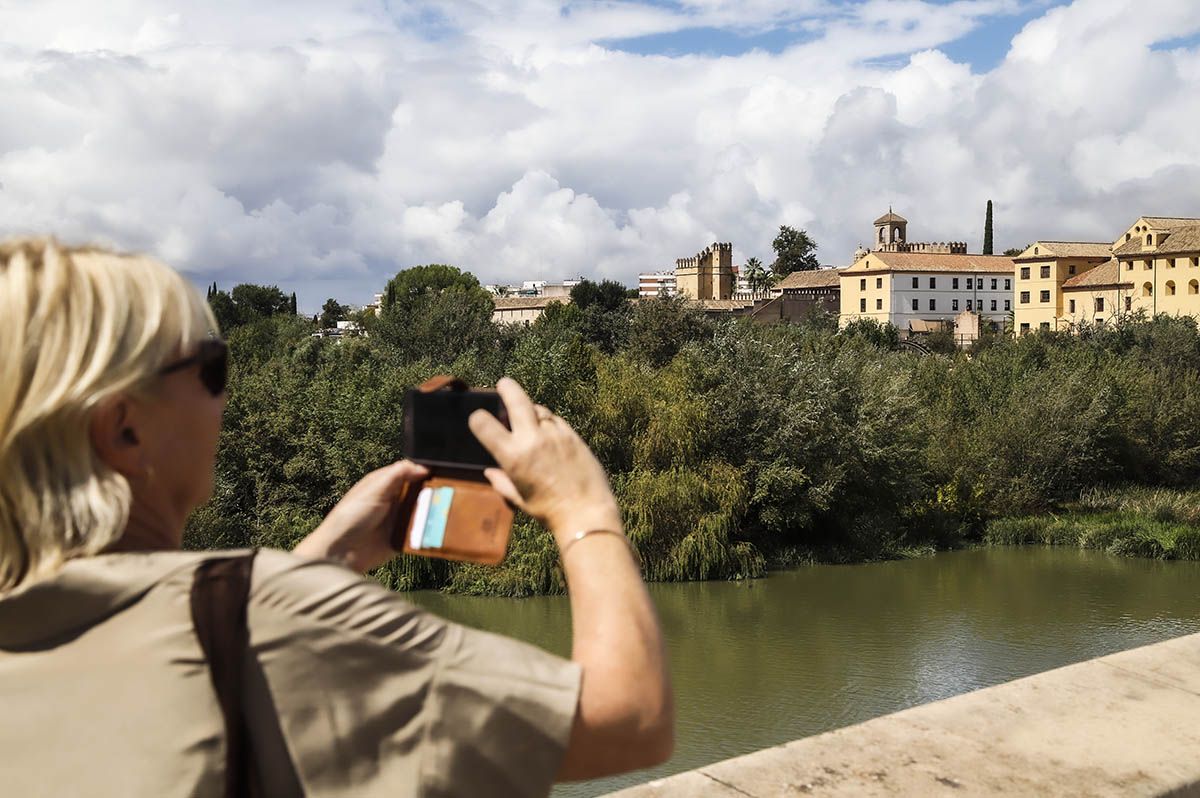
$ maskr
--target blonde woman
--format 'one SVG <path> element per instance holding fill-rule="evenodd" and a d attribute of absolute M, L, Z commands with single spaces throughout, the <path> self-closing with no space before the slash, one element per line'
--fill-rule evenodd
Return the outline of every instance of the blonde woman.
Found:
<path fill-rule="evenodd" d="M 539 795 L 555 780 L 597 777 L 663 762 L 672 748 L 673 709 L 659 626 L 622 530 L 620 516 L 600 464 L 565 422 L 534 406 L 516 383 L 505 379 L 498 387 L 510 411 L 511 433 L 486 415 L 471 418 L 472 427 L 502 466 L 490 478 L 509 499 L 549 526 L 559 544 L 570 592 L 574 639 L 570 662 L 513 640 L 446 623 L 360 576 L 393 556 L 387 530 L 399 488 L 425 472 L 404 461 L 367 474 L 294 552 L 260 551 L 253 562 L 243 614 L 248 641 L 233 663 L 236 706 L 227 706 L 190 611 L 197 571 L 231 554 L 179 552 L 186 517 L 209 497 L 225 393 L 227 354 L 207 305 L 181 275 L 152 259 L 38 239 L 0 243 L 0 704 L 0 782 L 6 795 Z M 229 776 L 243 747 L 250 787 Z M 231 712 L 238 717 L 246 739 L 226 733 Z"/>

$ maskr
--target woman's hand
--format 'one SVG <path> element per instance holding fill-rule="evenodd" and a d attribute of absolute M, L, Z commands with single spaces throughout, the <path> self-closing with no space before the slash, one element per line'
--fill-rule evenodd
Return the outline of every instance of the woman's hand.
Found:
<path fill-rule="evenodd" d="M 369 473 L 353 486 L 326 517 L 323 522 L 294 549 L 294 553 L 304 557 L 336 560 L 363 574 L 397 556 L 390 539 L 397 520 L 399 494 L 405 484 L 425 479 L 430 474 L 425 467 L 404 460 Z"/>
<path fill-rule="evenodd" d="M 581 530 L 603 528 L 619 532 L 622 528 L 621 515 L 602 466 L 584 442 L 564 420 L 531 401 L 519 384 L 507 377 L 498 382 L 497 389 L 506 407 L 511 427 L 511 432 L 487 411 L 478 410 L 469 417 L 469 425 L 473 433 L 495 458 L 500 467 L 486 470 L 485 475 L 494 488 L 515 505 L 548 526 L 562 545 L 565 537 Z"/>

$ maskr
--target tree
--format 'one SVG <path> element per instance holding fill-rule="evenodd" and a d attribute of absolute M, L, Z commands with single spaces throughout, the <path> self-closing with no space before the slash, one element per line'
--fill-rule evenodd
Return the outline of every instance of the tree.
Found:
<path fill-rule="evenodd" d="M 297 315 L 297 300 L 296 293 L 292 291 L 290 298 L 290 312 L 293 316 Z"/>
<path fill-rule="evenodd" d="M 775 276 L 783 277 L 792 272 L 814 270 L 820 266 L 815 254 L 818 244 L 803 230 L 797 230 L 784 224 L 771 244 L 777 256 L 771 268 Z"/>
<path fill-rule="evenodd" d="M 326 329 L 336 327 L 336 323 L 345 319 L 348 309 L 347 307 L 342 305 L 332 298 L 329 298 L 323 305 L 320 321 L 321 328 Z"/>
<path fill-rule="evenodd" d="M 384 305 L 371 335 L 394 347 L 403 358 L 414 360 L 426 356 L 433 362 L 448 365 L 460 354 L 474 347 L 489 351 L 494 350 L 497 332 L 491 320 L 495 301 L 473 275 L 446 264 L 428 264 L 399 271 L 386 285 Z"/>
<path fill-rule="evenodd" d="M 595 345 L 608 354 L 617 350 L 627 335 L 629 319 L 629 302 L 626 288 L 618 282 L 607 280 L 598 283 L 588 280 L 582 280 L 572 288 L 570 295 L 573 306 L 579 309 L 578 330 L 584 340 Z"/>
<path fill-rule="evenodd" d="M 1015 257 L 1021 254 L 1028 246 L 1024 247 L 1017 247 L 1011 248 L 1004 250 L 1003 255 L 1009 257 Z"/>
<path fill-rule="evenodd" d="M 993 205 L 991 200 L 989 199 L 986 206 L 986 214 L 982 255 L 993 255 Z"/>
<path fill-rule="evenodd" d="M 744 266 L 746 279 L 752 292 L 758 292 L 767 290 L 773 285 L 775 277 L 772 272 L 765 267 L 757 257 L 750 257 Z"/>
<path fill-rule="evenodd" d="M 605 311 L 616 311 L 625 308 L 627 297 L 627 289 L 621 284 L 608 279 L 598 283 L 584 279 L 571 289 L 570 295 L 572 303 L 581 309 L 586 311 L 589 307 L 596 306 Z"/>

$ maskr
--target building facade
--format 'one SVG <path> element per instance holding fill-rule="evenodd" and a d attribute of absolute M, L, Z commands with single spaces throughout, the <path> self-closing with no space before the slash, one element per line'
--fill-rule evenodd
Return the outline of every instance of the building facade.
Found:
<path fill-rule="evenodd" d="M 857 319 L 873 319 L 881 323 L 891 323 L 903 332 L 925 332 L 940 328 L 952 328 L 956 316 L 967 310 L 978 314 L 986 325 L 1000 327 L 1011 310 L 1013 293 L 1013 260 L 1009 257 L 942 253 L 875 251 L 862 256 L 846 269 L 840 271 L 840 326 Z"/>
<path fill-rule="evenodd" d="M 677 290 L 675 272 L 651 272 L 639 274 L 638 283 L 638 297 L 676 296 Z"/>
<path fill-rule="evenodd" d="M 1148 314 L 1190 315 L 1200 320 L 1200 218 L 1151 217 L 1143 215 L 1113 245 L 1113 256 L 1117 260 L 1121 284 L 1130 284 L 1127 297 L 1122 298 L 1122 306 L 1129 311 L 1143 311 Z"/>
<path fill-rule="evenodd" d="M 493 298 L 494 306 L 492 321 L 498 324 L 529 324 L 537 320 L 545 311 L 548 306 L 555 303 L 570 303 L 570 296 L 544 296 L 528 297 L 498 296 Z"/>
<path fill-rule="evenodd" d="M 1013 324 L 1019 334 L 1036 329 L 1059 329 L 1081 320 L 1094 318 L 1094 308 L 1090 309 L 1066 287 L 1069 282 L 1110 261 L 1112 257 L 1112 246 L 1107 242 L 1084 242 L 1038 241 L 1028 247 L 1013 260 L 1016 266 L 1015 276 Z M 1108 314 L 1112 310 L 1099 312 Z M 1077 280 L 1073 285 L 1081 285 Z"/>

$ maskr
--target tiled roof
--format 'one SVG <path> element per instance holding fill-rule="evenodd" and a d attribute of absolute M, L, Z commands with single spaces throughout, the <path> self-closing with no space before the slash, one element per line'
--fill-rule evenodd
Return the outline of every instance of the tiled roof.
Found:
<path fill-rule="evenodd" d="M 1131 287 L 1133 283 L 1121 282 L 1119 275 L 1119 264 L 1117 260 L 1113 259 L 1088 271 L 1065 280 L 1062 285 L 1063 290 L 1082 290 L 1102 287 L 1123 286 Z"/>
<path fill-rule="evenodd" d="M 872 252 L 860 259 L 848 269 L 842 270 L 841 274 L 882 271 L 907 272 L 961 272 L 1012 273 L 1014 269 L 1013 259 L 1009 257 L 965 254 L 894 252 Z"/>
<path fill-rule="evenodd" d="M 493 298 L 495 311 L 535 309 L 543 309 L 552 303 L 570 303 L 570 296 L 553 296 L 547 297 L 543 296 L 529 297 L 504 297 L 498 296 Z"/>
<path fill-rule="evenodd" d="M 889 210 L 889 212 L 875 220 L 874 225 L 878 225 L 885 224 L 890 222 L 907 223 L 907 220 Z"/>
<path fill-rule="evenodd" d="M 1075 242 L 1053 241 L 1036 241 L 1018 256 L 1016 260 L 1077 257 L 1106 258 L 1112 257 L 1112 245 L 1106 242 Z M 1035 246 L 1038 250 L 1038 254 L 1033 253 Z"/>
<path fill-rule="evenodd" d="M 1162 217 L 1145 216 L 1139 217 L 1152 225 L 1161 228 L 1168 228 L 1187 225 L 1195 225 L 1200 224 L 1200 218 L 1188 217 Z"/>
<path fill-rule="evenodd" d="M 774 290 L 828 288 L 837 288 L 840 284 L 840 275 L 844 269 L 816 269 L 818 270 L 795 271 L 786 276 L 774 286 Z"/>

